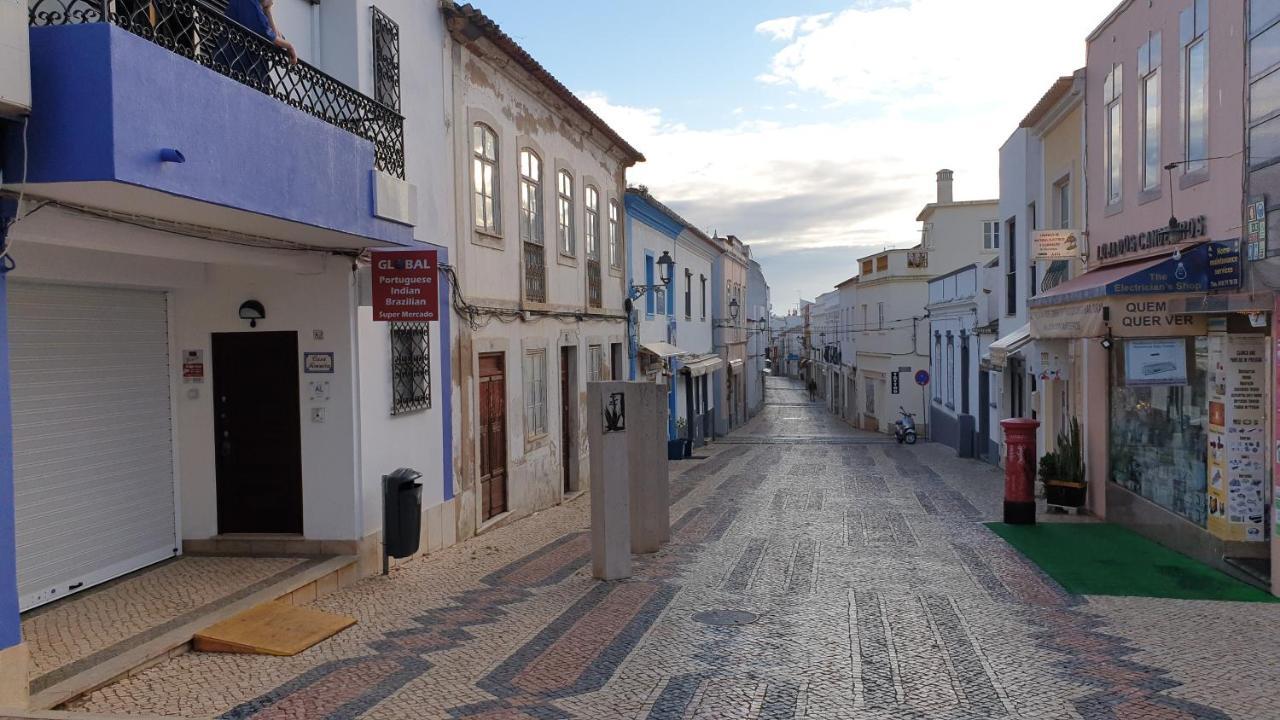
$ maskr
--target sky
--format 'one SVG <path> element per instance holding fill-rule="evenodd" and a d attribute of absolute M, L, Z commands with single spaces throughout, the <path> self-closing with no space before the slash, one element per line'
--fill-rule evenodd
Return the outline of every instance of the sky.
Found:
<path fill-rule="evenodd" d="M 704 231 L 735 235 L 750 245 L 770 284 L 774 313 L 783 314 L 801 297 L 810 300 L 856 273 L 856 258 L 890 247 L 907 247 L 919 241 L 918 211 L 935 197 L 937 169 L 953 169 L 957 201 L 998 196 L 998 149 L 1055 79 L 1084 66 L 1084 40 L 1119 0 L 785 0 L 645 0 L 568 0 L 552 3 L 523 0 L 473 0 L 490 17 L 648 158 L 628 172 L 628 183 L 646 185 L 654 195 Z"/>

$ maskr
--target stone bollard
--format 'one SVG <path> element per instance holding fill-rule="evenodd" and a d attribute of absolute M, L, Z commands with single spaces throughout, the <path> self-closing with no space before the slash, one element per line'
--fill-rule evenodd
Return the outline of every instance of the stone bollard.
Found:
<path fill-rule="evenodd" d="M 594 577 L 603 580 L 615 580 L 630 577 L 631 573 L 630 445 L 631 428 L 627 426 L 628 407 L 634 399 L 634 383 L 620 382 L 589 382 L 588 388 L 587 418 L 590 455 L 591 527 L 592 567 Z"/>
<path fill-rule="evenodd" d="M 667 387 L 651 382 L 628 382 L 629 389 L 628 402 L 630 424 L 627 463 L 629 469 L 631 548 L 634 553 L 654 553 L 670 539 L 669 500 L 669 465 L 667 460 L 668 418 Z"/>

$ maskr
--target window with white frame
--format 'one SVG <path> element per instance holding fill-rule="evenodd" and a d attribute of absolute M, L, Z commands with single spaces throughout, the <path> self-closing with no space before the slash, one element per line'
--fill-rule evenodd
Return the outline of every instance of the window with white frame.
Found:
<path fill-rule="evenodd" d="M 1121 97 L 1123 72 L 1121 64 L 1115 64 L 1105 77 L 1102 90 L 1103 94 L 1105 147 L 1104 153 L 1105 171 L 1104 175 L 1107 205 L 1118 204 L 1122 197 L 1122 108 Z"/>
<path fill-rule="evenodd" d="M 620 243 L 621 239 L 621 208 L 617 200 L 609 200 L 608 235 L 610 266 L 619 269 L 622 265 L 622 259 Z"/>
<path fill-rule="evenodd" d="M 1184 69 L 1183 106 L 1184 165 L 1183 172 L 1188 174 L 1206 169 L 1208 153 L 1208 41 L 1207 32 L 1209 19 L 1208 0 L 1194 0 L 1193 4 L 1180 14 L 1179 26 L 1180 42 Z"/>
<path fill-rule="evenodd" d="M 541 158 L 531 150 L 527 148 L 521 150 L 519 161 L 520 209 L 520 236 L 523 241 L 542 245 L 544 241 L 543 229 Z"/>
<path fill-rule="evenodd" d="M 527 439 L 547 434 L 547 373 L 546 362 L 547 354 L 545 349 L 526 351 L 524 358 L 525 431 Z"/>
<path fill-rule="evenodd" d="M 600 251 L 599 244 L 600 217 L 599 210 L 599 195 L 596 188 L 592 186 L 587 186 L 584 191 L 585 211 L 586 215 L 585 238 L 587 255 L 589 259 L 598 260 Z"/>
<path fill-rule="evenodd" d="M 1147 41 L 1139 48 L 1137 60 L 1140 92 L 1142 166 L 1142 186 L 1144 191 L 1151 191 L 1159 188 L 1161 180 L 1160 144 L 1161 122 L 1161 32 L 1150 32 Z"/>
<path fill-rule="evenodd" d="M 1000 247 L 1000 221 L 996 220 L 987 220 L 983 222 L 983 248 L 989 250 L 998 250 Z"/>
<path fill-rule="evenodd" d="M 1060 229 L 1068 229 L 1071 225 L 1071 186 L 1069 177 L 1064 177 L 1055 183 L 1053 187 L 1054 205 L 1054 210 L 1057 221 L 1056 227 Z"/>
<path fill-rule="evenodd" d="M 604 355 L 602 345 L 589 345 L 588 362 L 588 381 L 600 381 L 604 379 Z"/>
<path fill-rule="evenodd" d="M 495 234 L 500 231 L 499 216 L 500 211 L 497 179 L 498 147 L 497 135 L 490 127 L 482 123 L 475 123 L 472 130 L 473 160 L 473 190 L 474 222 L 476 229 Z"/>
<path fill-rule="evenodd" d="M 567 170 L 560 170 L 557 174 L 557 234 L 559 249 L 563 255 L 573 256 L 576 252 L 574 209 L 573 178 Z"/>

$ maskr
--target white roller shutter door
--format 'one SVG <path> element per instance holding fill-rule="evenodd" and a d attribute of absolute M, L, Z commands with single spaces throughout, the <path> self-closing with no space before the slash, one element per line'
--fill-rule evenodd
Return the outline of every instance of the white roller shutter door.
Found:
<path fill-rule="evenodd" d="M 18 584 L 21 609 L 28 609 L 175 555 L 175 512 L 166 298 L 163 293 L 129 290 L 10 282 L 9 287 L 9 328 L 12 378 Z"/>

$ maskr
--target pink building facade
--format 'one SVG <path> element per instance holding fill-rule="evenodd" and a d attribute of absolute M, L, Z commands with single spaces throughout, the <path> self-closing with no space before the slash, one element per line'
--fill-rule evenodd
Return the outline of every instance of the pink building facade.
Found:
<path fill-rule="evenodd" d="M 1196 0 L 1156 3 L 1124 1 L 1087 38 L 1085 114 L 1085 273 L 1031 300 L 1031 331 L 1037 339 L 1067 339 L 1087 379 L 1071 410 L 1084 427 L 1089 510 L 1235 575 L 1262 584 L 1269 568 L 1272 494 L 1270 465 L 1271 347 L 1265 312 L 1273 307 L 1270 293 L 1252 292 L 1244 257 L 1245 222 L 1246 16 L 1242 0 Z"/>

